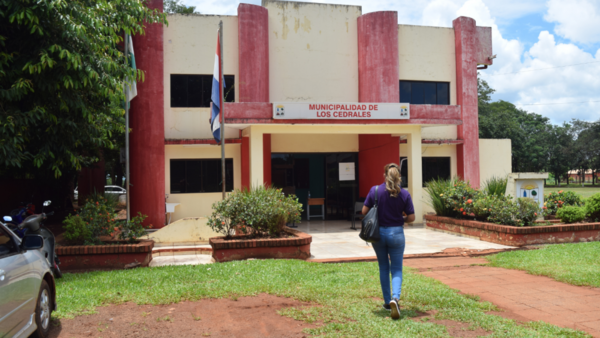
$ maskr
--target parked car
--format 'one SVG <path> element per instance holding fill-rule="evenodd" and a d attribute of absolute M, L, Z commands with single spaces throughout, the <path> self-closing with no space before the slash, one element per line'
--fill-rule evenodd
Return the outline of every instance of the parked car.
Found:
<path fill-rule="evenodd" d="M 106 185 L 105 188 L 105 194 L 114 194 L 123 195 L 127 193 L 126 189 L 123 188 L 119 186 L 113 185 Z"/>
<path fill-rule="evenodd" d="M 125 195 L 126 193 L 126 189 L 116 185 L 106 185 L 105 188 L 105 194 L 112 194 Z M 78 188 L 75 188 L 74 193 L 74 199 L 77 200 L 78 200 Z"/>
<path fill-rule="evenodd" d="M 4 223 L 0 222 L 0 336 L 5 337 L 26 337 L 30 336 L 42 338 L 47 337 L 50 329 L 51 312 L 56 310 L 56 296 L 55 282 L 50 265 L 40 250 L 44 244 L 44 239 L 39 235 L 25 235 L 22 240 L 6 227 Z"/>

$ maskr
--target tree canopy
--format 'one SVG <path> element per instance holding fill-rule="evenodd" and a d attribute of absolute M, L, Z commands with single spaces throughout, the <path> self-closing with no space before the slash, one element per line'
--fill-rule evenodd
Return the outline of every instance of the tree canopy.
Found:
<path fill-rule="evenodd" d="M 185 6 L 187 5 L 181 3 L 181 0 L 165 0 L 164 3 L 164 12 L 167 13 L 191 14 L 199 14 L 199 13 L 195 11 L 196 6 Z"/>
<path fill-rule="evenodd" d="M 141 0 L 0 0 L 0 153 L 0 170 L 4 172 L 16 168 L 27 173 L 31 168 L 39 170 L 51 170 L 57 178 L 65 170 L 76 170 L 97 160 L 99 148 L 114 148 L 114 134 L 124 132 L 124 95 L 123 86 L 126 79 L 143 80 L 143 72 L 133 70 L 125 61 L 122 45 L 124 34 L 143 34 L 145 23 L 166 23 L 165 14 L 147 8 Z"/>
<path fill-rule="evenodd" d="M 512 153 L 512 172 L 550 172 L 558 179 L 566 176 L 569 170 L 578 169 L 593 169 L 600 173 L 600 120 L 596 122 L 588 122 L 574 119 L 569 123 L 564 123 L 560 125 L 553 125 L 549 119 L 538 114 L 529 112 L 518 108 L 513 104 L 503 100 L 492 102 L 491 95 L 495 92 L 484 80 L 478 79 L 479 128 L 480 138 L 503 139 L 511 139 Z"/>

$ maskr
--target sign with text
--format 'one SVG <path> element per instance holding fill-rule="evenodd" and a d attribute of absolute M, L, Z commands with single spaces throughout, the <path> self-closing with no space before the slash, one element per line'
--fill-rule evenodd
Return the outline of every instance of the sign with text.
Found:
<path fill-rule="evenodd" d="M 289 103 L 275 102 L 273 105 L 273 119 L 316 119 L 321 120 L 352 119 L 376 120 L 383 119 L 410 119 L 410 103 Z"/>
<path fill-rule="evenodd" d="M 351 181 L 355 180 L 355 163 L 353 162 L 340 162 L 339 165 L 339 181 Z"/>

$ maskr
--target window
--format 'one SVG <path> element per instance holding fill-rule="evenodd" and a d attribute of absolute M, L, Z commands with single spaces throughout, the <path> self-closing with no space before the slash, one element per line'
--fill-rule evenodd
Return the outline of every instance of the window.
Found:
<path fill-rule="evenodd" d="M 4 257 L 17 252 L 17 248 L 8 232 L 6 231 L 2 228 L 0 228 L 0 258 Z"/>
<path fill-rule="evenodd" d="M 411 104 L 425 104 L 450 105 L 450 99 L 449 82 L 434 82 L 412 81 L 400 81 L 400 102 L 408 102 Z"/>
<path fill-rule="evenodd" d="M 170 80 L 171 82 L 171 107 L 210 107 L 213 75 L 193 75 L 171 74 Z M 235 75 L 224 75 L 226 87 L 224 93 L 224 102 L 235 102 Z"/>
<path fill-rule="evenodd" d="M 199 193 L 222 192 L 222 182 L 221 159 L 172 159 L 170 162 L 170 172 L 171 194 L 184 193 Z M 233 159 L 226 159 L 226 191 L 233 191 Z"/>
<path fill-rule="evenodd" d="M 451 179 L 450 166 L 450 157 L 422 157 L 422 170 L 423 186 L 425 186 L 425 183 L 437 178 L 444 179 Z"/>

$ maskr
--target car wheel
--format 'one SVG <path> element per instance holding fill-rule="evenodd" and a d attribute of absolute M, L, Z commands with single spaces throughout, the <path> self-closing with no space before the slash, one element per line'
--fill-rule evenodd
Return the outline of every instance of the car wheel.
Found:
<path fill-rule="evenodd" d="M 36 331 L 34 332 L 33 337 L 42 338 L 47 337 L 50 329 L 50 323 L 52 307 L 52 297 L 49 286 L 45 280 L 43 280 L 40 289 L 36 305 L 35 320 L 37 327 Z"/>

